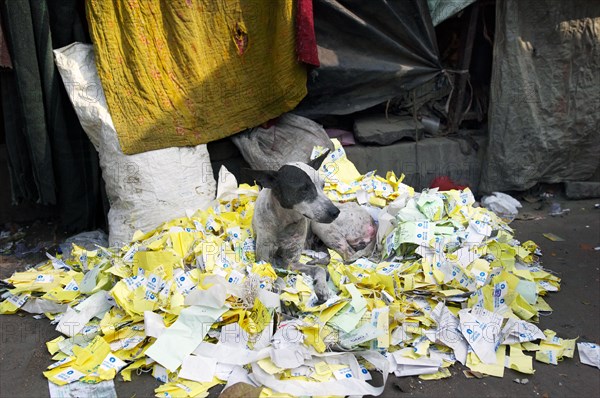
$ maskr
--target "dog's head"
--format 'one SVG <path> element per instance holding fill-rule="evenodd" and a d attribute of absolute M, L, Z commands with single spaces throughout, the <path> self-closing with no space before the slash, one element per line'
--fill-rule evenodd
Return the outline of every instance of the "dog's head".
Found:
<path fill-rule="evenodd" d="M 248 171 L 260 186 L 271 189 L 274 196 L 283 208 L 297 211 L 309 219 L 322 223 L 330 223 L 336 219 L 339 213 L 339 209 L 326 196 L 323 191 L 324 181 L 319 175 L 318 171 L 329 152 L 329 151 L 306 164 L 301 162 L 295 162 L 284 165 L 278 171 L 262 170 L 254 170 Z"/>

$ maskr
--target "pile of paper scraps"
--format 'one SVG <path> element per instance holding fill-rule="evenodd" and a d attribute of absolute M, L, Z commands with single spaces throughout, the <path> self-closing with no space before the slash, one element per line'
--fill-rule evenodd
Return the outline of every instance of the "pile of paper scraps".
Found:
<path fill-rule="evenodd" d="M 152 231 L 136 233 L 130 244 L 120 248 L 100 248 L 89 252 L 74 245 L 71 257 L 54 258 L 5 280 L 15 286 L 0 305 L 3 315 L 23 311 L 47 316 L 62 335 L 46 343 L 55 361 L 44 374 L 53 384 L 62 385 L 76 381 L 96 383 L 120 376 L 126 381 L 143 369 L 164 383 L 154 391 L 158 397 L 203 397 L 213 385 L 243 382 L 263 387 L 261 395 L 381 395 L 388 373 L 398 376 L 418 375 L 423 380 L 450 377 L 449 367 L 458 360 L 475 374 L 502 377 L 505 366 L 529 375 L 534 372 L 530 350 L 538 361 L 554 364 L 574 354 L 575 340 L 559 339 L 552 330 L 541 331 L 534 323 L 551 309 L 541 296 L 559 289 L 560 279 L 539 265 L 539 250 L 534 242 L 518 243 L 509 225 L 486 209 L 476 206 L 470 190 L 416 193 L 392 173 L 383 178 L 371 173 L 361 176 L 338 146 L 321 170 L 328 178 L 325 192 L 335 200 L 356 200 L 368 207 L 379 223 L 379 260 L 364 258 L 346 266 L 334 251 L 328 266 L 332 298 L 318 306 L 309 276 L 272 268 L 269 264 L 256 262 L 251 222 L 258 186 L 238 185 L 228 174 L 213 206 L 167 222 Z M 383 374 L 376 386 L 369 382 L 375 369 Z M 308 251 L 301 261 L 309 261 L 314 253 Z"/>

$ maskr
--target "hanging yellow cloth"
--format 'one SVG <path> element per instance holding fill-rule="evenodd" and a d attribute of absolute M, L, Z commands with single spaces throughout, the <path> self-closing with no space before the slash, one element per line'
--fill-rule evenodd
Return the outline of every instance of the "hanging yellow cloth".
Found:
<path fill-rule="evenodd" d="M 98 71 L 123 152 L 131 154 L 168 147 L 196 145 L 219 139 L 260 124 L 294 108 L 306 94 L 306 69 L 297 60 L 295 52 L 294 0 L 259 1 L 242 0 L 88 0 L 87 13 Z"/>

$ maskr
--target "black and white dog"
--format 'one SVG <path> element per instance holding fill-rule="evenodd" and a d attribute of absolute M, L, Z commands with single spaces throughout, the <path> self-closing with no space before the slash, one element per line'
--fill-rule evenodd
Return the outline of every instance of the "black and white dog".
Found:
<path fill-rule="evenodd" d="M 318 265 L 306 265 L 299 262 L 308 234 L 311 220 L 321 223 L 332 223 L 341 212 L 323 192 L 324 181 L 319 175 L 318 170 L 329 151 L 306 164 L 301 162 L 294 162 L 283 165 L 278 171 L 260 170 L 248 170 L 262 188 L 257 199 L 252 223 L 256 238 L 256 259 L 270 262 L 274 267 L 294 269 L 308 274 L 313 278 L 315 291 L 320 302 L 325 301 L 329 295 L 326 279 L 326 270 Z"/>

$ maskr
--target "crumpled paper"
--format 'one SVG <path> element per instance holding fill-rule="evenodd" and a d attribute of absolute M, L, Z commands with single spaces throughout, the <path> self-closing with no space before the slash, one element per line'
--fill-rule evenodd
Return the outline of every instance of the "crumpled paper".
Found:
<path fill-rule="evenodd" d="M 48 262 L 6 279 L 15 286 L 0 306 L 0 314 L 10 314 L 21 310 L 45 313 L 63 335 L 46 344 L 55 361 L 43 374 L 57 386 L 75 382 L 96 383 L 120 376 L 127 381 L 140 370 L 149 371 L 164 384 L 156 389 L 156 396 L 188 397 L 205 396 L 214 385 L 244 383 L 262 387 L 261 396 L 278 394 L 307 395 L 381 395 L 388 373 L 398 376 L 418 375 L 425 380 L 450 377 L 448 367 L 458 360 L 475 372 L 502 377 L 505 366 L 526 374 L 533 373 L 532 358 L 523 352 L 535 351 L 536 359 L 549 364 L 573 355 L 575 340 L 565 340 L 535 326 L 540 314 L 553 311 L 542 297 L 560 288 L 560 279 L 539 264 L 540 249 L 531 241 L 519 243 L 507 223 L 486 208 L 476 207 L 471 190 L 441 192 L 433 189 L 418 193 L 390 171 L 384 179 L 373 172 L 360 176 L 338 144 L 320 171 L 327 177 L 325 192 L 334 200 L 360 202 L 379 222 L 377 255 L 347 264 L 332 250 L 329 265 L 331 299 L 318 306 L 310 277 L 257 262 L 251 223 L 258 187 L 235 183 L 225 169 L 218 199 L 206 209 L 166 222 L 153 231 L 138 231 L 125 247 L 88 250 L 74 245 L 70 259 L 49 256 Z M 384 373 L 383 384 L 372 386 L 370 370 Z M 300 261 L 308 262 L 319 253 L 306 252 Z"/>

